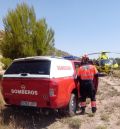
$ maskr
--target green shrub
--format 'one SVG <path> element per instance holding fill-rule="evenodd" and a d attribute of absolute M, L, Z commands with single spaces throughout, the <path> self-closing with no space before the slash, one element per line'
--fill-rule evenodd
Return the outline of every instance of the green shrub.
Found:
<path fill-rule="evenodd" d="M 1 62 L 3 63 L 3 69 L 7 69 L 8 67 L 12 62 L 13 61 L 9 58 L 1 58 Z"/>

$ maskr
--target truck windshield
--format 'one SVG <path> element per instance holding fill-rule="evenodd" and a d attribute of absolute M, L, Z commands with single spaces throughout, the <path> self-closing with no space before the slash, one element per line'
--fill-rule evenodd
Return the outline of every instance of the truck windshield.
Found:
<path fill-rule="evenodd" d="M 39 74 L 46 75 L 50 75 L 50 61 L 46 60 L 29 60 L 25 61 L 19 61 L 12 63 L 12 65 L 6 70 L 5 74 L 18 74 L 25 73 L 29 74 L 27 73 L 32 74 Z"/>

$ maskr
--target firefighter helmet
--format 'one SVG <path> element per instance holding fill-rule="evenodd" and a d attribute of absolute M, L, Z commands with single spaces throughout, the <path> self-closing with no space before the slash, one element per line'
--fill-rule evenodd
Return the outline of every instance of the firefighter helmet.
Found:
<path fill-rule="evenodd" d="M 87 64 L 89 62 L 89 58 L 87 54 L 86 54 L 82 56 L 81 63 L 83 64 Z"/>

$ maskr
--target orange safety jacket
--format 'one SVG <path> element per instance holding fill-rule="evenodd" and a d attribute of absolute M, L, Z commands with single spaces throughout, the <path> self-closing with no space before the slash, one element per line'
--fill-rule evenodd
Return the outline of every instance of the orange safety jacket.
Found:
<path fill-rule="evenodd" d="M 95 66 L 94 65 L 90 65 L 87 64 L 85 65 L 80 66 L 79 70 L 78 68 L 78 76 L 79 76 L 81 80 L 93 80 L 94 79 L 94 75 L 98 73 L 98 72 Z"/>

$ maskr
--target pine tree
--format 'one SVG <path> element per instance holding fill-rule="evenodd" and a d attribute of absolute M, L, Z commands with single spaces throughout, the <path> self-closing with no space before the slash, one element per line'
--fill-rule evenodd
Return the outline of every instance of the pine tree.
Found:
<path fill-rule="evenodd" d="M 15 10 L 9 10 L 7 15 L 6 16 L 3 20 L 5 31 L 5 35 L 3 40 L 1 44 L 0 45 L 1 52 L 4 57 L 13 59 L 21 57 L 32 56 L 43 55 L 50 54 L 47 52 L 51 49 L 54 49 L 54 32 L 50 27 L 49 29 L 45 19 L 42 19 L 38 21 L 37 22 L 35 12 L 33 7 L 29 7 L 27 4 L 23 3 L 22 4 L 18 4 Z"/>

